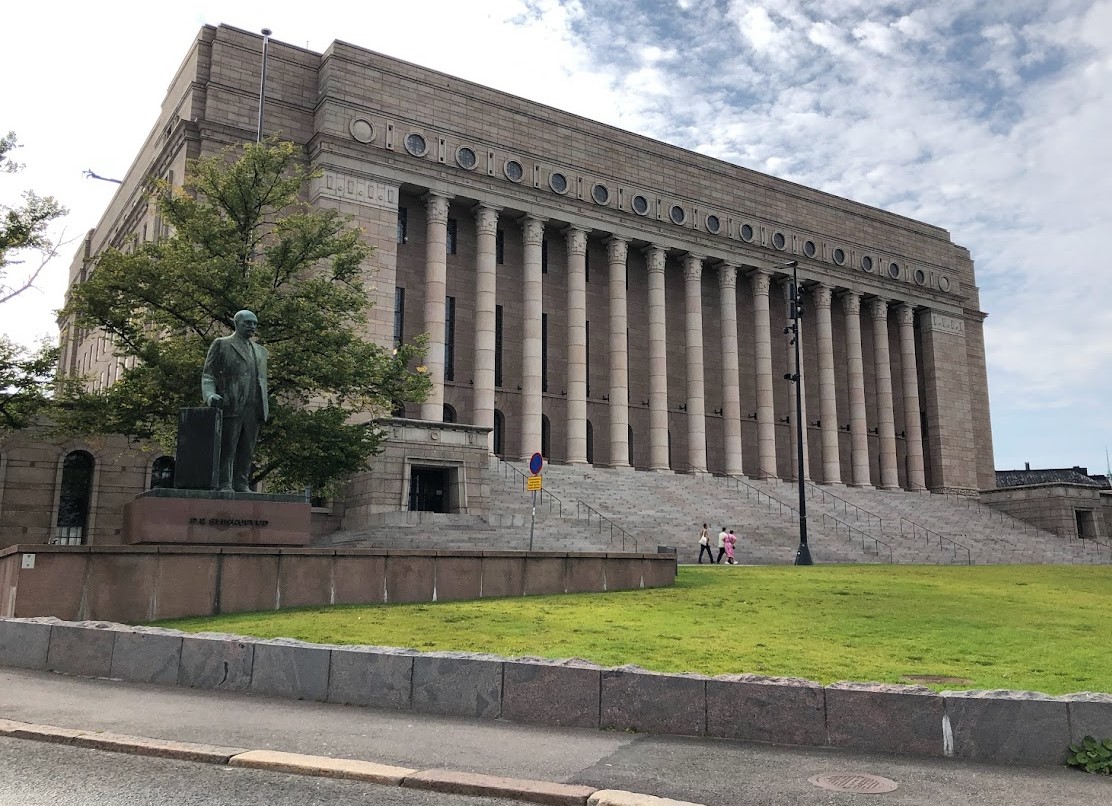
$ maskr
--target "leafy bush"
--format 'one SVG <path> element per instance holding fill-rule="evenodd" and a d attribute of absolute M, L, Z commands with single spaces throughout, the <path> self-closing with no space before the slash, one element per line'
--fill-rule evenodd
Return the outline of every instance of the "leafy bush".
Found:
<path fill-rule="evenodd" d="M 1071 756 L 1067 760 L 1067 765 L 1082 768 L 1089 773 L 1112 774 L 1112 738 L 1102 740 L 1098 740 L 1091 736 L 1085 736 L 1081 742 L 1070 745 Z"/>

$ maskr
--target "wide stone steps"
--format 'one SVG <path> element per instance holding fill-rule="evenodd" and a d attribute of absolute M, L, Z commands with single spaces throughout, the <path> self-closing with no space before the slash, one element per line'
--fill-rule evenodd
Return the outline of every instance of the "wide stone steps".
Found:
<path fill-rule="evenodd" d="M 538 494 L 532 549 L 543 551 L 655 551 L 658 546 L 676 547 L 680 563 L 697 561 L 699 528 L 706 522 L 714 539 L 724 525 L 738 534 L 737 554 L 739 562 L 759 564 L 792 563 L 798 546 L 797 487 L 793 482 L 612 469 L 587 466 L 547 465 L 543 472 L 544 490 Z M 1089 541 L 1069 540 L 1044 532 L 963 497 L 809 485 L 807 503 L 809 546 L 816 563 L 902 563 L 957 564 L 1056 563 L 1112 563 L 1112 548 Z M 501 550 L 529 548 L 533 498 L 524 488 L 525 464 L 493 461 L 485 476 L 491 492 L 491 510 L 485 517 L 412 512 L 392 513 L 364 530 L 333 533 L 316 545 Z"/>

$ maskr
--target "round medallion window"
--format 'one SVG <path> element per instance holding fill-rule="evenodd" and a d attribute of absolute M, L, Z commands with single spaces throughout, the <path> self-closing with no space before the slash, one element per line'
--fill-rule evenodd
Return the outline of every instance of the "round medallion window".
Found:
<path fill-rule="evenodd" d="M 804 241 L 803 248 L 804 254 L 809 257 L 814 257 L 816 253 L 816 246 L 814 242 L 810 240 Z"/>
<path fill-rule="evenodd" d="M 895 262 L 890 262 L 888 269 L 888 273 L 891 278 L 896 279 L 900 278 L 900 266 Z"/>
<path fill-rule="evenodd" d="M 864 271 L 869 272 L 873 272 L 873 261 L 871 257 L 866 255 L 861 257 L 861 267 Z"/>
<path fill-rule="evenodd" d="M 504 175 L 511 181 L 516 182 L 520 182 L 524 175 L 524 168 L 518 160 L 507 160 L 504 166 Z"/>
<path fill-rule="evenodd" d="M 918 269 L 914 272 L 913 276 L 915 283 L 919 285 L 923 285 L 925 283 L 926 277 L 925 273 L 922 269 Z"/>
<path fill-rule="evenodd" d="M 638 194 L 633 197 L 631 203 L 633 211 L 640 215 L 646 215 L 649 209 L 649 204 L 647 199 L 644 195 Z"/>
<path fill-rule="evenodd" d="M 719 233 L 721 226 L 720 219 L 715 215 L 708 215 L 706 219 L 706 228 L 708 232 L 715 233 Z"/>
<path fill-rule="evenodd" d="M 786 245 L 786 239 L 783 233 L 777 232 L 773 235 L 772 241 L 773 245 L 776 249 L 783 250 Z"/>
<path fill-rule="evenodd" d="M 941 291 L 946 292 L 950 291 L 951 287 L 951 282 L 949 278 L 945 276 L 940 276 L 938 286 Z"/>
<path fill-rule="evenodd" d="M 404 144 L 407 151 L 414 156 L 421 157 L 427 153 L 428 149 L 428 145 L 424 136 L 416 132 L 411 132 L 405 136 Z"/>
<path fill-rule="evenodd" d="M 607 204 L 609 200 L 609 191 L 607 187 L 600 183 L 596 183 L 592 188 L 591 195 L 593 200 L 597 203 L 601 205 Z"/>
<path fill-rule="evenodd" d="M 550 188 L 555 192 L 559 194 L 563 194 L 567 192 L 569 185 L 567 177 L 563 173 L 555 172 L 550 175 L 549 182 Z"/>
<path fill-rule="evenodd" d="M 678 205 L 672 205 L 669 212 L 669 216 L 672 222 L 676 224 L 682 224 L 686 219 L 686 212 L 682 206 Z"/>
<path fill-rule="evenodd" d="M 458 149 L 456 155 L 457 164 L 461 167 L 469 170 L 474 169 L 477 164 L 477 156 L 474 150 L 469 147 L 463 146 Z"/>
<path fill-rule="evenodd" d="M 349 125 L 349 130 L 354 139 L 363 143 L 369 143 L 374 140 L 375 130 L 373 125 L 367 118 L 357 117 L 352 119 Z"/>
<path fill-rule="evenodd" d="M 740 237 L 747 242 L 751 242 L 754 237 L 754 230 L 751 224 L 743 224 L 740 230 Z"/>
<path fill-rule="evenodd" d="M 834 262 L 839 265 L 844 265 L 846 260 L 846 255 L 845 251 L 841 248 L 835 248 L 832 255 Z"/>

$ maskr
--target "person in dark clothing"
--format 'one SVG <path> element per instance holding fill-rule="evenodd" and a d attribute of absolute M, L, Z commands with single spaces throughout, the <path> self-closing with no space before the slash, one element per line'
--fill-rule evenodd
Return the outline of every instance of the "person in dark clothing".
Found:
<path fill-rule="evenodd" d="M 710 563 L 714 564 L 714 559 L 710 544 L 710 540 L 708 526 L 704 522 L 698 542 L 700 547 L 698 560 L 698 564 L 702 564 L 703 553 L 705 552 Z"/>

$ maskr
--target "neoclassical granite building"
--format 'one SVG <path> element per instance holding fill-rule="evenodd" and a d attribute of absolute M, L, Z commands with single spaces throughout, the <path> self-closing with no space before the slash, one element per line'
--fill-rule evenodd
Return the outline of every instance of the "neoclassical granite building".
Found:
<path fill-rule="evenodd" d="M 540 450 L 553 462 L 793 478 L 795 417 L 805 419 L 805 475 L 817 483 L 969 493 L 995 485 L 980 302 L 971 258 L 943 229 L 720 161 L 337 41 L 322 54 L 271 41 L 266 75 L 264 132 L 296 141 L 321 177 L 305 190 L 313 203 L 349 213 L 374 247 L 372 337 L 385 345 L 428 332 L 433 392 L 425 403 L 403 413 L 409 418 L 492 427 L 490 449 L 514 460 Z M 166 234 L 141 191 L 150 173 L 181 183 L 189 160 L 256 137 L 263 40 L 236 28 L 205 26 L 170 85 L 160 116 L 105 216 L 72 266 L 71 284 L 80 283 L 100 249 Z M 111 383 L 120 370 L 103 340 L 63 325 L 64 369 Z M 806 288 L 802 337 L 805 411 L 795 412 L 786 316 L 791 260 Z"/>

